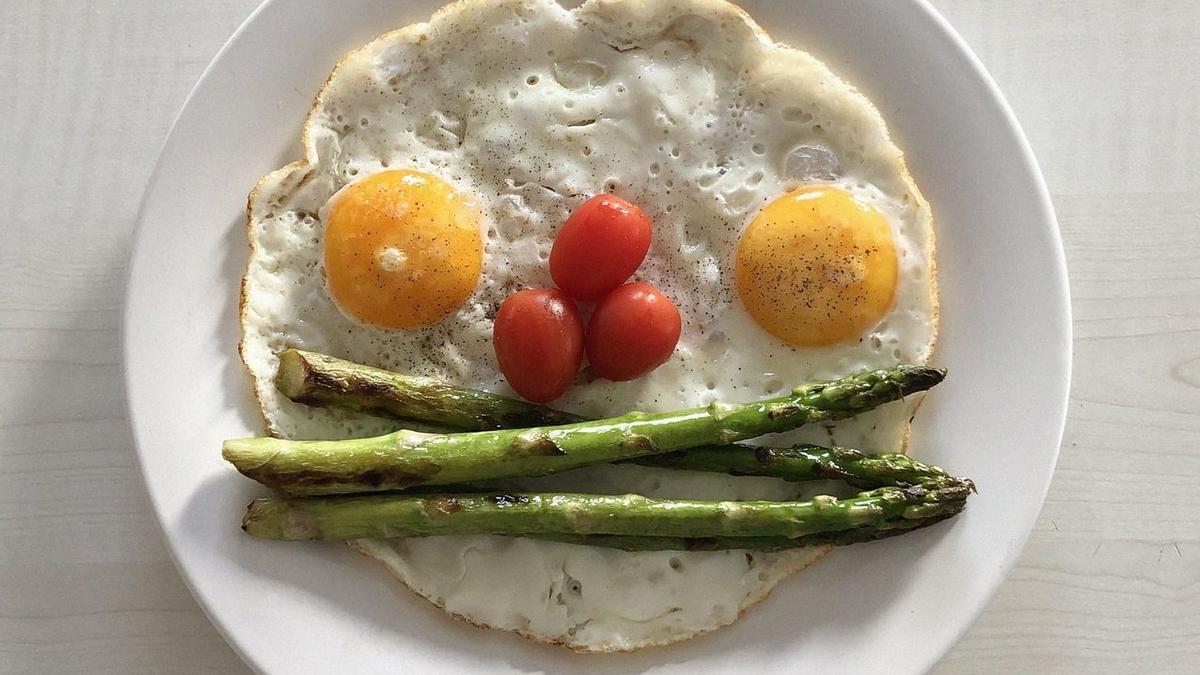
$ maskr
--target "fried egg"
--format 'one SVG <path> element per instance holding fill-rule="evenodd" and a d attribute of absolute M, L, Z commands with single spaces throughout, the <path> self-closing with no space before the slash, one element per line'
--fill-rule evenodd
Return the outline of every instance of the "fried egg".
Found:
<path fill-rule="evenodd" d="M 654 222 L 652 248 L 635 278 L 660 288 L 680 309 L 684 329 L 673 357 L 643 378 L 619 383 L 596 379 L 585 369 L 556 406 L 593 417 L 778 395 L 801 382 L 929 359 L 937 324 L 931 215 L 874 105 L 809 54 L 774 42 L 741 10 L 720 0 L 592 0 L 571 11 L 548 0 L 465 0 L 442 9 L 429 21 L 389 33 L 343 58 L 319 93 L 303 127 L 305 158 L 265 176 L 250 196 L 248 229 L 252 254 L 243 284 L 241 352 L 270 433 L 294 438 L 341 438 L 386 433 L 396 422 L 289 402 L 273 386 L 278 351 L 291 346 L 512 395 L 496 367 L 490 325 L 499 303 L 514 290 L 551 285 L 546 262 L 555 232 L 573 208 L 597 192 L 611 191 L 640 206 Z M 382 562 L 410 588 L 459 618 L 584 651 L 626 650 L 681 640 L 728 624 L 787 575 L 820 557 L 818 547 L 785 552 L 626 552 L 515 538 L 479 536 L 357 541 L 352 546 Z M 793 499 L 814 489 L 776 480 L 613 465 L 513 483 L 519 487 L 709 499 Z M 901 449 L 914 402 L 905 400 L 839 423 L 798 430 L 763 442 L 830 442 L 876 451 Z"/>

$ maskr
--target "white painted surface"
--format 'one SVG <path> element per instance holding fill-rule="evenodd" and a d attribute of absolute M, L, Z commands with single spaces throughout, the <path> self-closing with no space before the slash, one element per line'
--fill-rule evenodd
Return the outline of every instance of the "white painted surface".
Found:
<path fill-rule="evenodd" d="M 978 53 L 1006 94 L 1038 154 L 1058 209 L 1073 283 L 1076 363 L 1070 416 L 1059 467 L 1039 523 L 1019 564 L 981 619 L 937 669 L 941 672 L 1135 672 L 1194 672 L 1200 663 L 1200 435 L 1200 170 L 1200 2 L 942 0 L 935 2 Z M 182 2 L 0 2 L 0 192 L 7 206 L 0 224 L 0 543 L 0 672 L 245 672 L 190 598 L 167 555 L 140 485 L 124 414 L 117 330 L 127 252 L 137 203 L 170 120 L 205 64 L 256 2 L 249 0 Z"/>

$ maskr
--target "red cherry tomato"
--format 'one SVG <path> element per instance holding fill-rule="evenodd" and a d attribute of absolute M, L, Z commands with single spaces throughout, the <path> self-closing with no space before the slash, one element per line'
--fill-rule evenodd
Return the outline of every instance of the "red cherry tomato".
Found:
<path fill-rule="evenodd" d="M 556 236 L 549 258 L 549 269 L 555 284 L 573 298 L 583 301 L 596 301 L 620 285 L 636 271 L 649 249 L 651 234 L 649 218 L 637 207 L 615 195 L 602 194 L 588 200 L 575 209 Z"/>
<path fill-rule="evenodd" d="M 501 303 L 494 322 L 493 343 L 500 370 L 517 393 L 530 401 L 542 403 L 555 399 L 569 387 L 581 363 L 583 351 L 583 324 L 574 302 L 559 289 L 521 290 L 511 295 Z"/>
<path fill-rule="evenodd" d="M 586 339 L 586 352 L 592 369 L 597 375 L 611 380 L 622 381 L 634 379 L 651 371 L 666 361 L 672 354 L 681 332 L 681 318 L 678 310 L 671 300 L 654 287 L 644 283 L 628 283 L 607 294 L 597 306 L 588 325 Z"/>

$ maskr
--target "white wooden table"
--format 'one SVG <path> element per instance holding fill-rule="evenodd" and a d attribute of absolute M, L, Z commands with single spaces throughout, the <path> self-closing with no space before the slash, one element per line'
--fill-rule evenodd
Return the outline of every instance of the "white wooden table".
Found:
<path fill-rule="evenodd" d="M 1021 561 L 982 617 L 939 667 L 938 672 L 1200 672 L 1200 198 L 1200 3 L 1195 0 L 1008 0 L 936 0 L 938 6 L 978 52 L 1011 101 L 1043 165 L 1060 218 L 1070 267 L 1075 318 L 1075 376 L 1064 448 L 1044 510 Z M 204 66 L 257 0 L 214 0 L 198 3 L 155 0 L 27 1 L 0 1 L 0 405 L 0 672 L 246 672 L 202 614 L 171 564 L 140 484 L 124 412 L 118 330 L 125 269 L 137 204 L 169 123 Z"/>

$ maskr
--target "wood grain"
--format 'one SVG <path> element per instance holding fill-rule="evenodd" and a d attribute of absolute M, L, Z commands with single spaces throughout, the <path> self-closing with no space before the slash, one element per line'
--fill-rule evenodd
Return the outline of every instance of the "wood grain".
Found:
<path fill-rule="evenodd" d="M 1175 1 L 935 0 L 935 4 L 974 47 L 1008 97 L 1041 160 L 1058 211 L 1070 267 L 1075 317 L 1075 373 L 1067 432 L 1055 480 L 1031 540 L 1013 573 L 975 626 L 936 669 L 938 673 L 1047 672 L 1196 672 L 1200 667 L 1200 490 L 1200 296 L 1200 3 Z M 204 617 L 171 564 L 142 491 L 124 415 L 117 332 L 125 267 L 138 200 L 170 121 L 203 67 L 256 2 L 236 0 L 168 4 L 149 0 L 0 4 L 0 184 L 6 207 L 0 225 L 0 429 L 0 672 L 241 673 L 247 670 Z"/>
<path fill-rule="evenodd" d="M 1200 243 L 1197 226 L 1200 136 L 1187 130 L 1200 122 L 1200 4 L 1169 2 L 988 2 L 944 0 L 936 4 L 976 50 L 1003 89 L 1029 135 L 1053 194 L 1067 254 L 1073 295 L 1075 368 L 1067 430 L 1055 477 L 1036 528 L 1016 568 L 979 621 L 943 661 L 937 672 L 1196 672 L 1200 667 L 1200 498 L 1194 487 L 1200 479 Z"/>
<path fill-rule="evenodd" d="M 136 468 L 123 403 L 118 330 L 127 255 L 140 196 L 172 117 L 207 62 L 254 4 L 246 0 L 167 5 L 159 2 L 58 2 L 0 3 L 0 190 L 5 195 L 0 242 L 0 408 L 0 673 L 245 672 L 245 667 L 214 630 L 183 585 L 165 549 Z"/>

